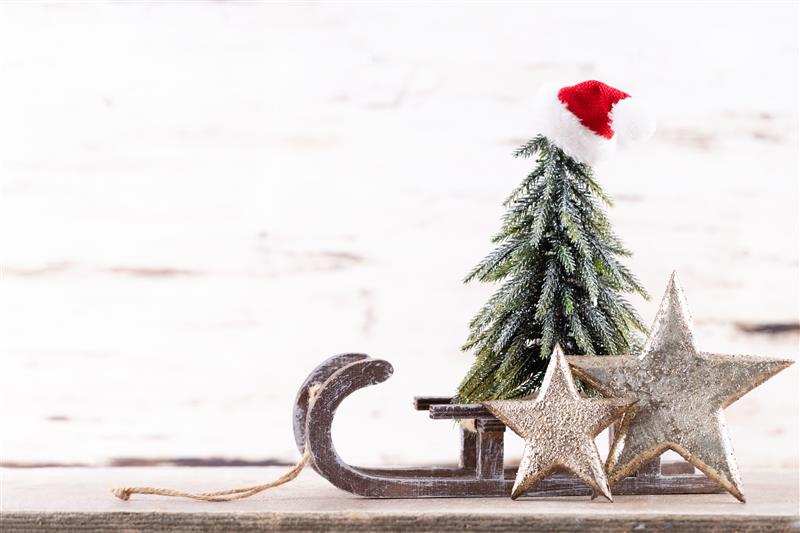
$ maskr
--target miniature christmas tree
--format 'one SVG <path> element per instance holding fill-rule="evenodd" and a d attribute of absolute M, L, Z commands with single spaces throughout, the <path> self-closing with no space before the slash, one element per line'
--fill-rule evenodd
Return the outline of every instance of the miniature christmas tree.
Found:
<path fill-rule="evenodd" d="M 463 349 L 474 351 L 476 360 L 459 387 L 454 402 L 467 403 L 523 397 L 538 389 L 556 343 L 571 355 L 633 354 L 639 349 L 640 334 L 647 331 L 638 314 L 622 294 L 635 293 L 647 298 L 646 290 L 619 259 L 631 255 L 614 233 L 603 209 L 612 203 L 595 178 L 591 166 L 615 147 L 617 136 L 632 140 L 648 137 L 654 129 L 652 122 L 627 94 L 595 80 L 560 89 L 541 105 L 543 132 L 514 152 L 515 157 L 537 157 L 537 165 L 505 202 L 507 209 L 500 232 L 492 239 L 498 247 L 472 270 L 464 281 L 504 282 L 470 323 L 470 335 Z"/>

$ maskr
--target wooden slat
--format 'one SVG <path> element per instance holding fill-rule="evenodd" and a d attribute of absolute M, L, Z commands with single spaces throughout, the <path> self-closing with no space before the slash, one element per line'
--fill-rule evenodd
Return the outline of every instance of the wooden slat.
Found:
<path fill-rule="evenodd" d="M 360 472 L 374 476 L 398 477 L 419 478 L 462 478 L 466 479 L 475 477 L 475 468 L 448 467 L 446 466 L 431 466 L 429 467 L 382 467 L 357 467 Z"/>
<path fill-rule="evenodd" d="M 413 405 L 415 409 L 421 411 L 428 410 L 433 405 L 450 404 L 452 400 L 452 397 L 440 396 L 417 396 L 413 398 Z"/>
<path fill-rule="evenodd" d="M 430 418 L 435 419 L 481 419 L 496 420 L 496 417 L 482 405 L 478 404 L 444 404 L 440 405 L 431 405 L 429 409 Z"/>

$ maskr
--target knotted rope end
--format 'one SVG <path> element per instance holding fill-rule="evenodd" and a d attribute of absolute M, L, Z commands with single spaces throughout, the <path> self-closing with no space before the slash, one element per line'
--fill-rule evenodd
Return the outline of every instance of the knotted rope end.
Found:
<path fill-rule="evenodd" d="M 129 501 L 131 493 L 131 488 L 112 488 L 111 491 L 117 498 L 124 501 Z"/>

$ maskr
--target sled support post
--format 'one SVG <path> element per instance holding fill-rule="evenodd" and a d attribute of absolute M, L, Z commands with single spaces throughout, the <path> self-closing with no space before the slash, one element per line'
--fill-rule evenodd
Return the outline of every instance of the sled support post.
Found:
<path fill-rule="evenodd" d="M 480 419 L 475 421 L 477 432 L 477 465 L 476 474 L 479 479 L 503 479 L 504 475 L 504 437 L 505 425 L 498 420 L 484 420 Z"/>
<path fill-rule="evenodd" d="M 471 431 L 463 427 L 460 428 L 461 448 L 461 452 L 459 462 L 459 467 L 462 469 L 475 471 L 477 466 L 477 436 L 476 432 Z"/>

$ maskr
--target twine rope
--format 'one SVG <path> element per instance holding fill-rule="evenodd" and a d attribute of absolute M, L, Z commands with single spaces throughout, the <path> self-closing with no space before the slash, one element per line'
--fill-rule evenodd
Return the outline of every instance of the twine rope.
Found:
<path fill-rule="evenodd" d="M 146 494 L 173 497 L 182 497 L 196 500 L 212 502 L 224 502 L 244 499 L 264 491 L 284 484 L 295 479 L 308 463 L 310 458 L 310 451 L 306 445 L 301 459 L 294 467 L 279 478 L 266 484 L 211 492 L 191 493 L 177 490 L 152 487 L 126 487 L 112 488 L 111 492 L 118 498 L 125 501 L 129 500 L 132 494 Z M 322 385 L 314 384 L 308 388 L 308 406 L 315 400 Z"/>
<path fill-rule="evenodd" d="M 117 498 L 127 501 L 132 494 L 146 494 L 173 497 L 182 497 L 196 500 L 212 502 L 221 502 L 232 501 L 247 498 L 271 488 L 279 486 L 295 479 L 307 464 L 310 456 L 307 446 L 300 461 L 289 471 L 279 478 L 271 482 L 256 486 L 237 488 L 212 492 L 192 493 L 176 490 L 151 487 L 127 487 L 113 488 L 112 492 Z"/>

